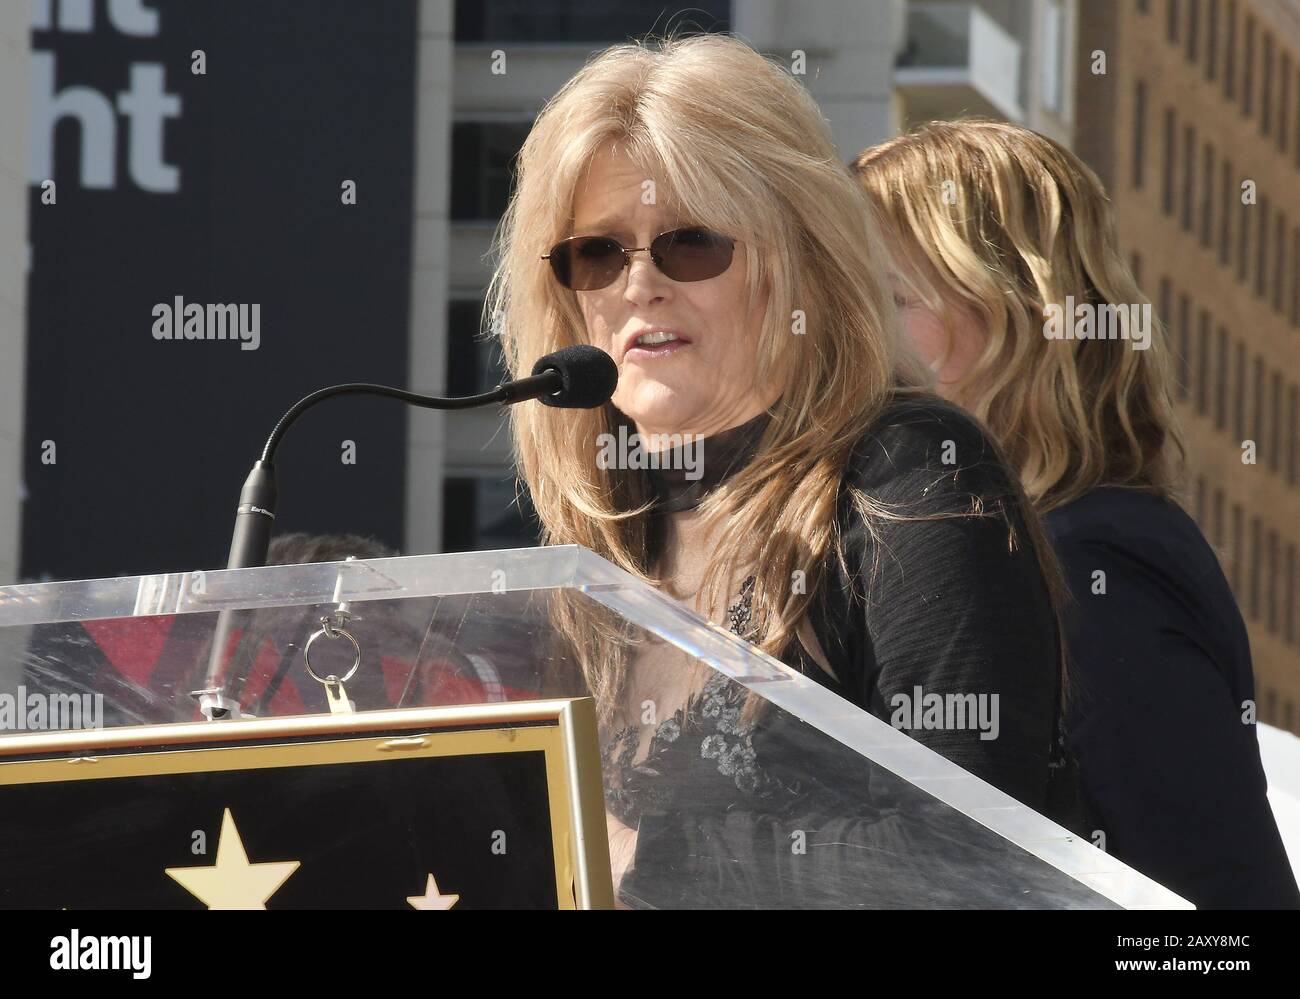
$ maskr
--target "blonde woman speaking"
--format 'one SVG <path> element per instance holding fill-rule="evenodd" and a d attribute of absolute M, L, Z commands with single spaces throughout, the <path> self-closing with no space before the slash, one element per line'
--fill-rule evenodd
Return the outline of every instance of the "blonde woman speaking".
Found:
<path fill-rule="evenodd" d="M 514 193 L 497 238 L 498 265 L 487 307 L 515 375 L 539 356 L 570 344 L 593 344 L 613 355 L 620 377 L 611 404 L 591 412 L 520 406 L 510 411 L 519 471 L 541 521 L 544 544 L 580 544 L 692 605 L 858 706 L 889 721 L 900 694 L 997 694 L 999 732 L 929 728 L 908 733 L 1033 808 L 1054 810 L 1062 665 L 1048 549 L 1018 485 L 975 420 L 920 388 L 929 378 L 899 338 L 878 233 L 813 101 L 789 73 L 731 37 L 699 36 L 665 43 L 617 45 L 591 61 L 543 107 L 519 155 Z M 693 687 L 654 643 L 622 644 L 591 621 L 572 626 L 572 641 L 605 723 L 609 821 L 615 866 L 626 893 L 657 904 L 709 905 L 764 863 L 770 903 L 815 904 L 798 887 L 882 817 L 824 807 L 813 789 L 783 775 L 780 744 L 742 688 L 717 677 Z M 611 459 L 611 440 L 667 446 L 658 470 Z M 651 848 L 674 857 L 673 879 L 633 885 Z M 798 826 L 830 844 L 814 856 L 793 859 L 784 831 Z M 917 898 L 882 894 L 845 900 L 845 904 L 919 904 Z M 687 768 L 699 776 L 689 802 L 673 794 Z M 689 448 L 700 438 L 704 463 L 691 467 Z M 646 703 L 655 705 L 655 724 L 644 724 Z"/>

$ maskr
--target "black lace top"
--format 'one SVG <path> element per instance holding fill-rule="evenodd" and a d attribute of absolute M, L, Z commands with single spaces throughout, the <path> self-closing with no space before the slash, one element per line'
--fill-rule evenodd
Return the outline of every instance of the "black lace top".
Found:
<path fill-rule="evenodd" d="M 634 829 L 644 814 L 662 812 L 671 807 L 674 790 L 692 780 L 692 792 L 699 796 L 701 776 L 718 801 L 728 805 L 741 802 L 748 806 L 780 807 L 800 793 L 802 781 L 776 777 L 762 762 L 753 740 L 762 723 L 742 722 L 741 716 L 747 693 L 744 687 L 714 672 L 696 697 L 656 727 L 644 758 L 638 758 L 644 727 L 636 724 L 619 728 L 604 741 L 602 751 L 606 781 L 606 805 L 612 815 Z M 771 418 L 762 413 L 748 422 L 705 439 L 701 477 L 690 480 L 682 470 L 685 463 L 671 460 L 647 472 L 659 514 L 693 510 L 714 489 L 750 461 Z M 753 640 L 752 609 L 754 577 L 745 578 L 737 597 L 726 609 L 726 623 L 729 630 L 744 640 Z M 847 698 L 846 690 L 803 655 L 798 643 L 792 643 L 792 654 L 782 657 L 801 672 L 815 671 L 820 682 Z"/>
<path fill-rule="evenodd" d="M 972 727 L 901 726 L 909 736 L 1037 811 L 1079 831 L 1078 774 L 1061 753 L 1061 665 L 1057 617 L 1028 525 L 1029 507 L 981 426 L 951 404 L 929 397 L 893 400 L 853 448 L 836 506 L 844 559 L 830 555 L 818 572 L 807 621 L 838 682 L 804 655 L 797 641 L 780 658 L 880 720 L 894 724 L 898 697 L 982 695 L 997 699 L 1001 727 L 993 739 Z M 948 828 L 957 812 L 911 793 L 904 796 L 928 816 L 898 825 L 892 811 L 907 782 L 816 741 L 829 738 L 779 710 L 747 726 L 739 711 L 747 690 L 716 675 L 680 712 L 659 722 L 643 751 L 644 728 L 630 727 L 610 734 L 604 746 L 610 813 L 638 832 L 637 854 L 621 891 L 655 903 L 707 906 L 718 892 L 761 895 L 762 904 L 807 905 L 871 869 L 899 871 L 914 856 L 949 856 L 944 877 L 962 880 L 970 898 L 979 893 L 966 874 L 981 868 L 957 856 L 980 838 L 977 830 Z M 756 449 L 767 419 L 761 417 L 704 443 L 709 487 L 742 465 Z M 657 474 L 651 483 L 667 509 L 690 509 L 708 490 Z M 730 631 L 747 638 L 749 581 L 727 611 Z M 892 515 L 865 523 L 851 492 Z M 804 835 L 820 844 L 805 855 L 790 852 Z M 915 877 L 937 890 L 933 867 Z M 931 849 L 917 852 L 919 835 L 936 837 Z"/>
<path fill-rule="evenodd" d="M 753 740 L 758 724 L 741 721 L 746 688 L 714 672 L 698 696 L 656 727 L 645 758 L 636 759 L 641 739 L 642 726 L 632 725 L 621 728 L 605 741 L 602 752 L 606 782 L 605 798 L 608 810 L 624 824 L 636 829 L 644 813 L 662 813 L 672 807 L 674 794 L 685 774 L 701 765 L 713 768 L 723 780 L 708 782 L 724 794 L 731 787 L 751 805 L 777 806 L 800 792 L 799 781 L 784 782 L 761 765 Z M 753 576 L 744 581 L 739 599 L 727 608 L 728 629 L 742 638 L 750 638 Z"/>

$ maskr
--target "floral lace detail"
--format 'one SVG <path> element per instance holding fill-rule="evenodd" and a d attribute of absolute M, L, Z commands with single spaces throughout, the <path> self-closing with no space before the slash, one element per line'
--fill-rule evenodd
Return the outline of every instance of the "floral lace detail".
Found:
<path fill-rule="evenodd" d="M 753 744 L 754 724 L 740 720 L 747 689 L 715 672 L 695 699 L 656 728 L 644 761 L 633 762 L 639 747 L 641 727 L 633 725 L 621 729 L 606 743 L 601 753 L 606 771 L 619 774 L 618 785 L 606 787 L 606 804 L 619 819 L 633 826 L 640 812 L 665 810 L 671 800 L 674 784 L 665 771 L 667 754 L 685 752 L 700 759 L 715 761 L 717 773 L 731 780 L 737 790 L 765 798 L 780 790 L 792 790 L 770 775 L 760 766 Z M 744 639 L 752 636 L 751 610 L 754 579 L 750 577 L 742 584 L 740 598 L 727 609 L 728 629 Z"/>
<path fill-rule="evenodd" d="M 739 599 L 727 608 L 727 621 L 729 629 L 739 637 L 749 640 L 754 636 L 755 629 L 752 623 L 752 601 L 755 582 L 755 577 L 751 575 L 742 584 Z"/>
<path fill-rule="evenodd" d="M 619 775 L 617 785 L 606 782 L 605 797 L 607 808 L 618 818 L 628 824 L 636 825 L 633 817 L 644 811 L 658 811 L 666 808 L 671 798 L 670 788 L 657 764 L 662 751 L 656 752 L 656 744 L 666 735 L 668 744 L 674 741 L 681 732 L 676 718 L 667 720 L 656 732 L 646 759 L 639 764 L 633 763 L 639 744 L 639 727 L 626 726 L 604 745 L 601 751 L 602 768 L 606 773 L 615 772 Z"/>
<path fill-rule="evenodd" d="M 706 686 L 703 693 L 701 714 L 704 718 L 713 720 L 717 730 L 706 736 L 701 742 L 700 753 L 703 758 L 716 759 L 719 774 L 733 778 L 736 788 L 749 793 L 762 793 L 770 781 L 757 763 L 757 756 L 752 743 L 753 725 L 741 725 L 739 718 L 744 689 L 729 682 L 720 675 L 715 675 Z M 738 703 L 732 704 L 732 697 Z"/>

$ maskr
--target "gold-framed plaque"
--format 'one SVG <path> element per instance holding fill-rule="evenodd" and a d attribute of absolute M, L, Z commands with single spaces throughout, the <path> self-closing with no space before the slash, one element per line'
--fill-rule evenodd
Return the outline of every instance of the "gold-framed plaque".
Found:
<path fill-rule="evenodd" d="M 613 908 L 613 901 L 594 707 L 590 698 L 575 698 L 40 733 L 0 739 L 0 909 L 352 909 Z"/>

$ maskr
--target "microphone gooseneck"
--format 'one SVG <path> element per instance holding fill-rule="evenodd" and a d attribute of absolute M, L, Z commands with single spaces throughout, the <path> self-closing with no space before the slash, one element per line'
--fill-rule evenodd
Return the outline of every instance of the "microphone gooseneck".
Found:
<path fill-rule="evenodd" d="M 591 345 L 577 345 L 561 349 L 538 360 L 530 376 L 501 384 L 489 392 L 458 398 L 428 396 L 393 387 L 368 383 L 346 383 L 323 388 L 300 399 L 277 422 L 241 490 L 227 568 L 243 568 L 264 565 L 274 521 L 277 493 L 274 471 L 275 454 L 288 428 L 309 409 L 327 399 L 344 395 L 369 395 L 390 398 L 418 407 L 447 410 L 464 410 L 498 403 L 513 404 L 538 398 L 547 406 L 567 408 L 594 408 L 604 404 L 612 396 L 618 380 L 617 367 L 607 353 Z"/>
<path fill-rule="evenodd" d="M 231 569 L 264 566 L 269 549 L 277 500 L 274 460 L 279 444 L 290 426 L 306 411 L 326 399 L 344 395 L 369 395 L 390 398 L 418 407 L 447 410 L 462 410 L 499 403 L 507 405 L 538 398 L 548 406 L 571 408 L 596 408 L 610 399 L 618 382 L 617 366 L 605 352 L 586 344 L 564 348 L 539 360 L 528 377 L 503 383 L 487 393 L 457 398 L 428 396 L 384 385 L 365 383 L 346 383 L 320 389 L 300 399 L 279 419 L 241 489 L 227 565 Z M 239 709 L 230 694 L 237 692 L 238 676 L 234 685 L 223 682 L 222 656 L 235 614 L 225 609 L 219 613 L 203 691 L 195 691 L 208 718 L 229 717 Z"/>

